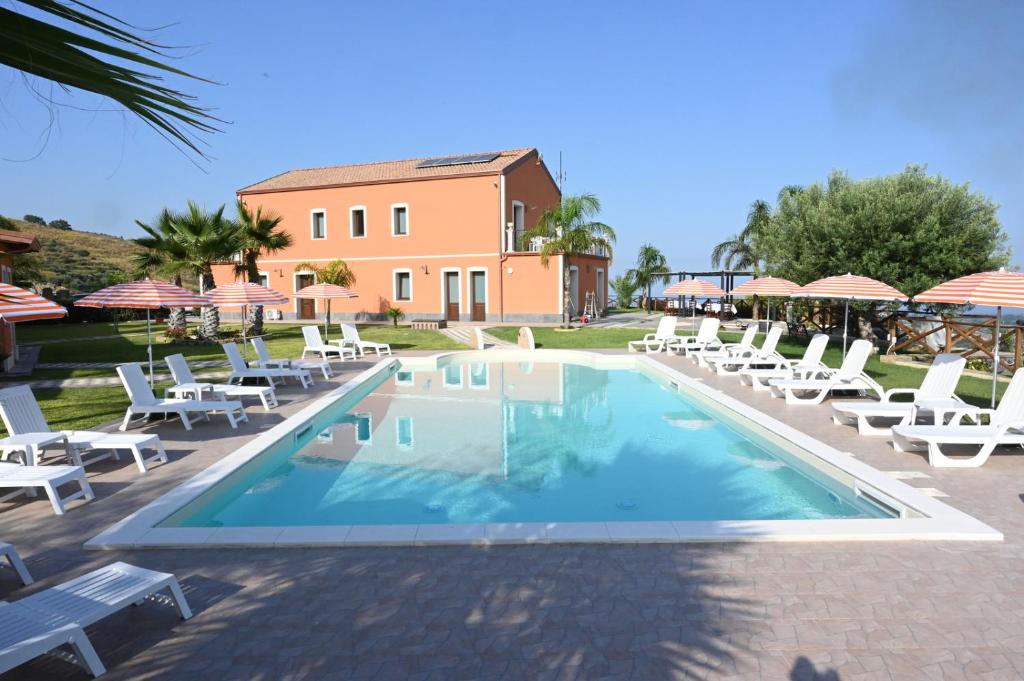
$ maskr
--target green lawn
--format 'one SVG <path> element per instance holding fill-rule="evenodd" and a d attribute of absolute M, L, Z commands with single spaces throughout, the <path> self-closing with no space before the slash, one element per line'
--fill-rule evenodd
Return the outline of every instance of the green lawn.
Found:
<path fill-rule="evenodd" d="M 646 331 L 642 329 L 612 328 L 580 328 L 574 331 L 559 331 L 550 327 L 533 327 L 534 338 L 538 347 L 565 349 L 576 349 L 625 348 L 627 341 L 641 339 Z M 916 367 L 882 362 L 876 354 L 869 359 L 866 371 L 886 389 L 900 387 L 919 387 L 927 365 Z M 966 375 L 960 381 L 957 392 L 964 400 L 980 406 L 990 406 L 991 380 Z M 806 343 L 805 339 L 783 337 L 778 346 L 779 352 L 790 359 L 802 357 Z M 518 335 L 518 327 L 495 327 L 487 330 L 492 336 L 511 342 L 516 342 Z M 843 357 L 841 348 L 833 344 L 825 351 L 824 360 L 828 366 L 839 366 Z M 719 336 L 726 342 L 737 342 L 742 335 L 738 333 L 723 333 Z M 1007 384 L 1000 381 L 996 394 L 1001 395 Z M 763 335 L 758 335 L 757 344 L 763 340 Z"/>
<path fill-rule="evenodd" d="M 29 323 L 17 325 L 17 342 L 25 344 L 53 341 L 77 339 L 94 336 L 111 335 L 115 333 L 113 325 L 109 323 L 82 323 L 78 324 L 64 323 Z M 118 333 L 145 333 L 146 327 L 145 320 L 119 323 L 118 328 Z"/>

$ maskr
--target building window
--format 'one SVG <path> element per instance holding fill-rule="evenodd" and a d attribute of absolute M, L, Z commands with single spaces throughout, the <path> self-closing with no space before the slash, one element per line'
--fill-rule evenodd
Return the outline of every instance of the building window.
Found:
<path fill-rule="evenodd" d="M 398 447 L 405 449 L 411 449 L 414 443 L 413 420 L 412 416 L 401 416 L 396 419 L 396 443 Z"/>
<path fill-rule="evenodd" d="M 403 236 L 408 235 L 409 231 L 408 216 L 408 208 L 407 204 L 394 204 L 392 207 L 392 232 L 393 236 Z"/>
<path fill-rule="evenodd" d="M 326 231 L 327 227 L 326 222 L 326 211 L 322 209 L 317 209 L 312 211 L 311 212 L 311 238 L 315 240 L 326 239 Z"/>
<path fill-rule="evenodd" d="M 269 277 L 268 273 L 260 272 L 258 276 L 258 282 L 261 286 L 269 288 Z"/>
<path fill-rule="evenodd" d="M 412 300 L 412 283 L 410 270 L 396 270 L 394 273 L 394 282 L 393 299 L 396 301 L 402 301 L 407 302 Z"/>
<path fill-rule="evenodd" d="M 363 206 L 353 206 L 350 210 L 350 232 L 352 238 L 364 238 L 366 235 L 366 208 Z"/>
<path fill-rule="evenodd" d="M 522 241 L 525 230 L 525 204 L 519 201 L 513 201 L 512 204 L 513 239 L 512 250 L 517 251 L 526 250 L 525 246 Z"/>
<path fill-rule="evenodd" d="M 372 415 L 367 413 L 358 413 L 354 414 L 355 426 L 355 439 L 358 444 L 372 444 Z"/>

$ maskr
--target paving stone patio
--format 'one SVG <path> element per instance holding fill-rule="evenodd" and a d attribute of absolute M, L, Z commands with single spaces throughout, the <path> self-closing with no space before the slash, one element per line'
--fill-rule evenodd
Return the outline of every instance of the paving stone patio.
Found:
<path fill-rule="evenodd" d="M 126 611 L 87 630 L 112 679 L 262 680 L 295 679 L 742 679 L 834 681 L 1024 679 L 1024 457 L 1008 453 L 975 470 L 931 470 L 920 455 L 895 453 L 883 439 L 858 438 L 854 430 L 831 425 L 826 407 L 793 407 L 695 368 L 684 360 L 666 357 L 666 361 L 883 470 L 926 473 L 906 483 L 942 490 L 948 502 L 1004 532 L 1001 543 L 764 543 L 683 545 L 590 545 L 84 552 L 80 543 L 217 459 L 333 386 L 321 381 L 310 394 L 292 387 L 282 393 L 282 407 L 268 414 L 250 407 L 250 424 L 234 432 L 216 420 L 186 435 L 176 422 L 147 427 L 165 438 L 172 461 L 140 477 L 128 462 L 104 462 L 89 469 L 97 500 L 73 503 L 68 515 L 55 518 L 44 500 L 0 504 L 1 538 L 17 545 L 38 582 L 22 588 L 11 570 L 0 570 L 0 597 L 10 601 L 116 559 L 177 574 L 196 614 L 182 623 L 168 606 L 152 602 Z M 3 679 L 83 679 L 86 673 L 61 660 L 47 656 L 4 675 Z M 336 383 L 368 365 L 350 362 Z"/>

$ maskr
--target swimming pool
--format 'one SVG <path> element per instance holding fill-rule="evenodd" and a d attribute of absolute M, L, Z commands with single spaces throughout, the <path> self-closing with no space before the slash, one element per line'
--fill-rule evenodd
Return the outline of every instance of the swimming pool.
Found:
<path fill-rule="evenodd" d="M 131 540 L 134 547 L 163 538 L 190 546 L 189 534 L 204 546 L 225 538 L 254 544 L 295 542 L 354 543 L 498 540 L 614 540 L 616 533 L 639 540 L 678 540 L 690 538 L 817 536 L 834 530 L 878 538 L 897 530 L 920 531 L 920 522 L 934 520 L 937 504 L 979 531 L 986 526 L 891 479 L 856 469 L 878 472 L 746 408 L 690 378 L 643 357 L 563 352 L 492 351 L 385 361 L 350 384 L 259 439 L 260 446 L 169 502 L 148 510 L 143 534 Z"/>

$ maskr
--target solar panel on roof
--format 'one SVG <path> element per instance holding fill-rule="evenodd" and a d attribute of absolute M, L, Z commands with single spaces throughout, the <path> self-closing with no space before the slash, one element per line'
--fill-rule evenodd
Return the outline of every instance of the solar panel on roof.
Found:
<path fill-rule="evenodd" d="M 438 167 L 467 164 L 486 163 L 498 158 L 499 154 L 495 153 L 488 153 L 484 154 L 478 154 L 427 159 L 418 163 L 416 168 L 421 168 Z"/>

